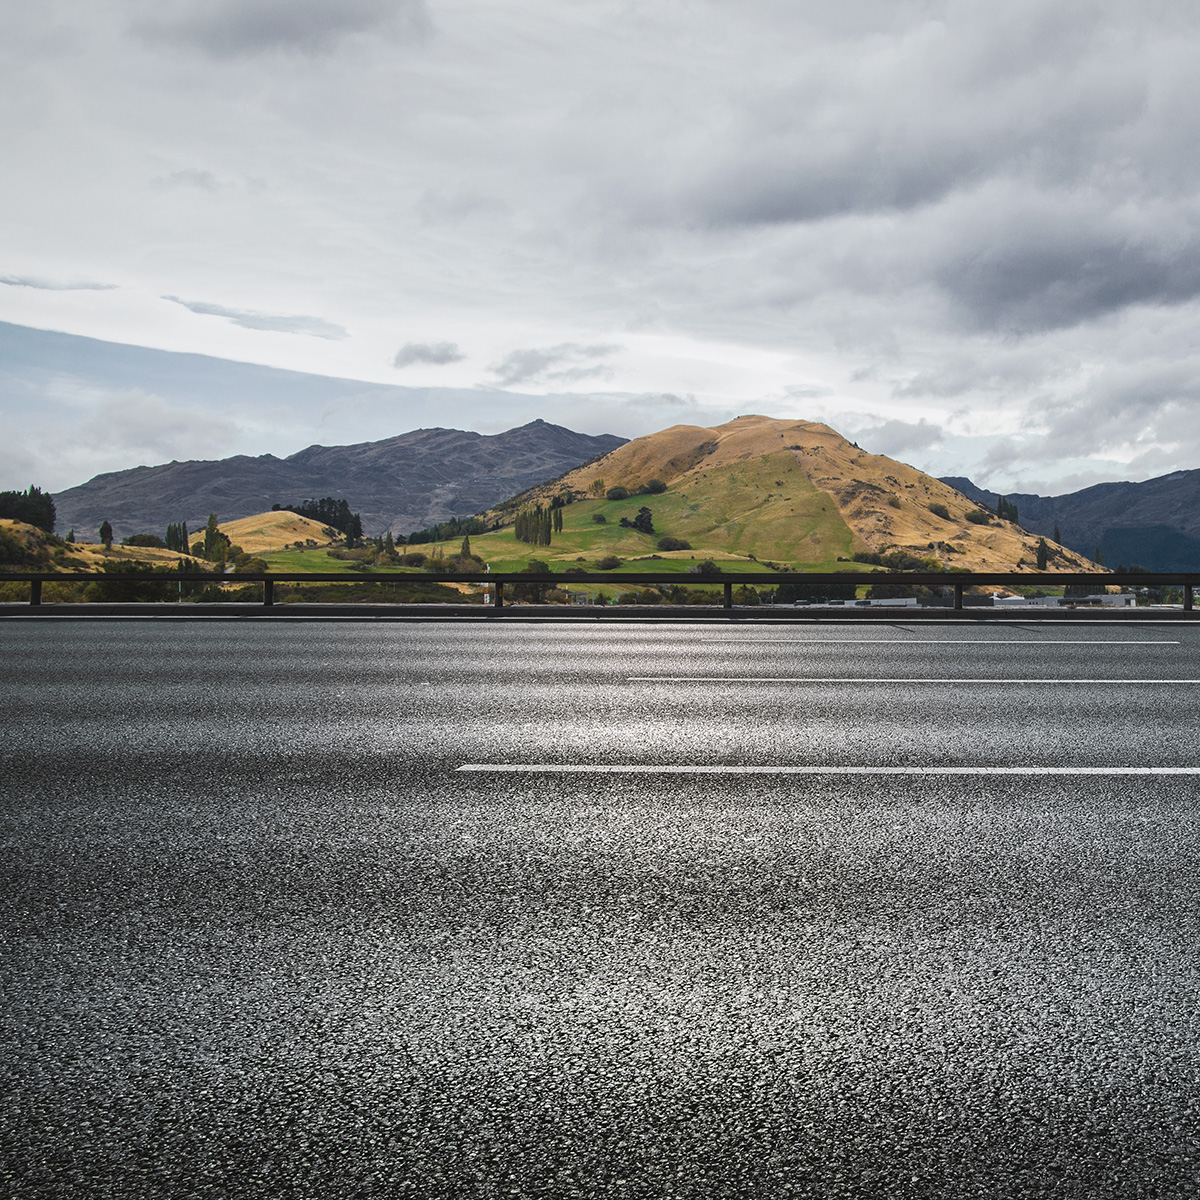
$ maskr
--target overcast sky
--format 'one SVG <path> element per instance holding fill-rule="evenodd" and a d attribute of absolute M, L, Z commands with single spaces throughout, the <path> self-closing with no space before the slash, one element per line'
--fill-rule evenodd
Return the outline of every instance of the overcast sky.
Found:
<path fill-rule="evenodd" d="M 577 429 L 635 436 L 682 420 L 710 424 L 747 411 L 824 420 L 868 448 L 1001 490 L 1065 491 L 1105 479 L 1141 479 L 1200 464 L 1200 70 L 1200 8 L 1190 1 L 1010 0 L 1003 4 L 867 0 L 655 0 L 651 3 L 439 0 L 7 0 L 0 51 L 4 169 L 0 177 L 0 398 L 5 418 L 0 485 L 63 488 L 99 472 L 146 463 L 375 439 L 431 423 L 494 432 L 539 416 Z"/>

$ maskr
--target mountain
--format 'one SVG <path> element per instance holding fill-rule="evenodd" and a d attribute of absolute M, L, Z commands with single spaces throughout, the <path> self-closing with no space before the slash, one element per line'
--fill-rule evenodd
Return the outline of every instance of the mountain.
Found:
<path fill-rule="evenodd" d="M 326 496 L 344 498 L 361 515 L 364 531 L 371 536 L 387 529 L 404 534 L 454 516 L 469 516 L 521 489 L 559 475 L 589 459 L 620 446 L 626 440 L 612 435 L 588 436 L 539 420 L 495 435 L 440 428 L 421 429 L 380 441 L 333 447 L 314 445 L 282 459 L 270 454 L 205 461 L 177 462 L 104 474 L 54 496 L 59 530 L 74 528 L 91 537 L 104 519 L 110 520 L 117 539 L 137 532 L 161 533 L 168 522 L 186 521 L 192 531 L 202 527 L 211 511 L 223 522 L 264 512 L 273 506 Z"/>
<path fill-rule="evenodd" d="M 1051 536 L 1057 525 L 1063 543 L 1091 556 L 1097 548 L 1108 567 L 1138 565 L 1154 571 L 1200 570 L 1200 469 L 1176 472 L 1139 483 L 1125 482 L 1104 483 L 1057 497 L 1018 493 L 1006 496 L 1017 508 L 1021 525 L 1033 532 Z M 943 481 L 977 502 L 995 506 L 997 493 L 976 487 L 968 478 L 947 477 Z"/>
<path fill-rule="evenodd" d="M 713 428 L 679 425 L 627 443 L 549 483 L 507 501 L 487 515 L 510 521 L 522 506 L 544 504 L 563 491 L 590 501 L 568 505 L 567 528 L 548 551 L 537 549 L 538 558 L 567 560 L 599 547 L 599 537 L 617 556 L 653 553 L 655 541 L 616 523 L 643 504 L 651 509 L 655 532 L 686 540 L 702 551 L 830 570 L 856 553 L 901 554 L 951 567 L 985 570 L 1037 569 L 1038 539 L 1016 525 L 979 510 L 978 504 L 940 480 L 889 458 L 867 453 L 824 424 L 747 415 Z M 1065 570 L 1095 569 L 1084 557 L 1052 545 L 1050 567 Z M 611 505 L 600 502 L 615 485 L 635 492 L 656 479 L 667 488 Z M 528 552 L 505 531 L 516 556 Z M 590 523 L 603 517 L 600 536 Z"/>

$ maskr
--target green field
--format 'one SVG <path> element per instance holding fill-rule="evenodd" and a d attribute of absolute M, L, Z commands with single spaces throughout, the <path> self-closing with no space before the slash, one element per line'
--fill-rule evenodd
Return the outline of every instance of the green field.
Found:
<path fill-rule="evenodd" d="M 571 565 L 594 571 L 597 560 L 611 554 L 623 559 L 625 571 L 658 570 L 685 573 L 702 560 L 711 558 L 727 572 L 762 570 L 761 563 L 770 562 L 810 571 L 856 570 L 856 564 L 837 561 L 851 557 L 854 536 L 830 496 L 814 487 L 788 452 L 781 452 L 686 477 L 660 495 L 633 496 L 621 501 L 581 500 L 563 508 L 564 529 L 554 535 L 551 546 L 536 547 L 517 541 L 512 528 L 471 538 L 471 548 L 497 570 L 521 570 L 531 558 L 547 562 L 557 571 Z M 619 526 L 621 516 L 632 520 L 643 505 L 652 511 L 654 535 Z M 665 534 L 691 542 L 691 551 L 658 552 L 657 540 Z M 593 514 L 603 514 L 607 523 L 595 524 Z"/>

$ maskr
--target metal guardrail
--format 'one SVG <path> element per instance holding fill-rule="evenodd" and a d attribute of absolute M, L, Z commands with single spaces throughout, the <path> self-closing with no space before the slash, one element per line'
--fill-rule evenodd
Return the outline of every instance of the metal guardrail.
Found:
<path fill-rule="evenodd" d="M 41 606 L 44 582 L 98 582 L 261 583 L 264 607 L 273 607 L 275 583 L 368 582 L 386 584 L 412 582 L 485 584 L 492 589 L 491 605 L 499 611 L 505 605 L 505 585 L 563 586 L 584 584 L 721 586 L 723 608 L 733 608 L 732 589 L 742 585 L 826 584 L 925 586 L 954 588 L 953 609 L 962 609 L 965 587 L 993 585 L 1121 587 L 1182 587 L 1184 611 L 1193 611 L 1193 589 L 1200 585 L 1200 572 L 1083 573 L 975 572 L 932 573 L 928 572 L 797 572 L 775 571 L 704 574 L 656 572 L 615 572 L 530 574 L 523 572 L 499 572 L 469 575 L 438 572 L 255 573 L 224 575 L 172 572 L 168 575 L 122 574 L 103 572 L 21 572 L 0 574 L 0 581 L 24 581 L 30 584 L 30 606 Z"/>

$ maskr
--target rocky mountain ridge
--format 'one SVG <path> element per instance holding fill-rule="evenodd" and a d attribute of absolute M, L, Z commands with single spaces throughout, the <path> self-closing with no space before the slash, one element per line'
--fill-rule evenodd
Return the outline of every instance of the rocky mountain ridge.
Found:
<path fill-rule="evenodd" d="M 1090 557 L 1098 553 L 1107 567 L 1138 565 L 1152 571 L 1200 570 L 1200 469 L 1175 472 L 1142 482 L 1110 482 L 1055 497 L 1023 493 L 1005 493 L 1006 498 L 1017 506 L 1021 526 L 1050 538 L 1058 528 L 1062 543 Z M 946 477 L 942 480 L 976 502 L 995 507 L 999 493 L 980 488 L 966 477 Z"/>
<path fill-rule="evenodd" d="M 191 530 L 202 526 L 212 511 L 224 522 L 263 512 L 276 504 L 326 496 L 344 497 L 362 519 L 364 532 L 404 534 L 449 518 L 469 516 L 515 492 L 558 475 L 626 441 L 613 435 L 586 435 L 540 420 L 494 435 L 440 428 L 420 429 L 383 440 L 344 446 L 311 446 L 283 459 L 270 454 L 203 461 L 174 462 L 99 475 L 83 484 L 54 495 L 59 530 L 73 528 L 92 536 L 102 520 L 110 520 L 117 539 L 137 532 L 161 532 L 168 522 L 186 521 Z"/>

